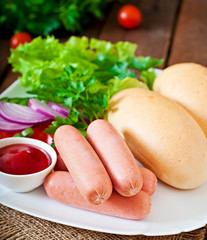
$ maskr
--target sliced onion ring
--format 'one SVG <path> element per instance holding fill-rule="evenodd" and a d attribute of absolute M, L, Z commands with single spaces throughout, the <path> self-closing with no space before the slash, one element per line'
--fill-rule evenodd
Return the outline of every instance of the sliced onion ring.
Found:
<path fill-rule="evenodd" d="M 0 102 L 0 116 L 5 119 L 11 122 L 24 124 L 27 125 L 41 123 L 51 119 L 49 117 L 42 114 L 38 113 L 29 107 L 13 103 L 5 102 Z"/>
<path fill-rule="evenodd" d="M 0 130 L 3 131 L 10 132 L 21 131 L 27 128 L 33 127 L 33 125 L 29 125 L 17 123 L 11 122 L 6 120 L 0 116 Z"/>
<path fill-rule="evenodd" d="M 59 104 L 53 102 L 49 102 L 48 104 L 51 108 L 60 113 L 66 116 L 67 118 L 68 116 L 68 112 L 69 114 L 70 108 L 69 107 L 65 107 Z"/>
<path fill-rule="evenodd" d="M 30 98 L 28 103 L 31 108 L 32 109 L 36 111 L 36 112 L 48 117 L 52 119 L 53 119 L 57 116 L 58 116 L 62 118 L 66 118 L 66 116 L 58 112 L 53 109 L 47 104 L 36 99 L 32 98 Z"/>

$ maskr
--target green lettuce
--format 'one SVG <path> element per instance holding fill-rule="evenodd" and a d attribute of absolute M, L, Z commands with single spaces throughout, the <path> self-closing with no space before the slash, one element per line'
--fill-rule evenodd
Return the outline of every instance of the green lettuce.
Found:
<path fill-rule="evenodd" d="M 63 124 L 70 124 L 76 127 L 83 132 L 87 127 L 87 122 L 99 118 L 107 118 L 107 112 L 110 98 L 116 93 L 127 88 L 132 88 L 139 87 L 151 89 L 155 77 L 154 68 L 161 64 L 162 60 L 145 57 L 136 57 L 135 52 L 138 45 L 128 42 L 119 42 L 115 44 L 105 41 L 92 38 L 90 41 L 86 36 L 80 37 L 71 36 L 66 42 L 62 43 L 57 39 L 52 36 L 45 37 L 47 38 L 37 37 L 32 42 L 20 46 L 14 50 L 11 50 L 11 55 L 8 62 L 13 66 L 13 70 L 21 73 L 20 81 L 21 85 L 30 89 L 28 92 L 34 94 L 37 99 L 46 102 L 55 102 L 71 108 L 69 115 L 65 120 L 57 118 L 47 130 L 53 134 L 57 127 Z M 136 79 L 139 75 L 139 80 Z"/>

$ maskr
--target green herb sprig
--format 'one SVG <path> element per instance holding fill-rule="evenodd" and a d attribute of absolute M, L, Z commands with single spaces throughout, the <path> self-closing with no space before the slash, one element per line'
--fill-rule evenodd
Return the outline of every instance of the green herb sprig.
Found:
<path fill-rule="evenodd" d="M 64 43 L 61 43 L 51 35 L 46 38 L 37 37 L 30 43 L 24 45 L 20 45 L 17 49 L 11 51 L 11 55 L 8 61 L 13 65 L 13 70 L 21 73 L 20 81 L 22 86 L 31 88 L 26 92 L 31 94 L 41 101 L 59 103 L 70 108 L 69 116 L 65 119 L 57 118 L 47 130 L 47 132 L 53 134 L 58 127 L 65 124 L 69 124 L 75 126 L 84 134 L 89 122 L 95 119 L 102 118 L 107 119 L 107 110 L 109 106 L 109 100 L 114 94 L 124 89 L 129 88 L 139 87 L 152 89 L 152 86 L 155 76 L 154 68 L 162 64 L 162 60 L 145 57 L 136 57 L 135 52 L 138 45 L 127 42 L 120 42 L 113 44 L 110 42 L 94 39 L 89 40 L 86 36 L 78 37 L 73 36 Z"/>
<path fill-rule="evenodd" d="M 55 30 L 62 29 L 71 33 L 82 32 L 83 28 L 90 22 L 94 19 L 99 19 L 103 17 L 105 10 L 106 6 L 109 2 L 113 2 L 113 0 L 83 0 L 39 0 L 35 1 L 33 0 L 0 0 L 0 27 L 4 30 L 12 32 L 25 31 L 30 33 L 34 35 L 40 35 L 45 36 L 54 32 Z"/>

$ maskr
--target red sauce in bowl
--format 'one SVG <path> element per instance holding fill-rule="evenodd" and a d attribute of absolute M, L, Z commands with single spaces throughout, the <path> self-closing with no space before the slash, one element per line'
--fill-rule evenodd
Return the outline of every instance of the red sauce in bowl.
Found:
<path fill-rule="evenodd" d="M 42 149 L 39 148 L 35 146 L 28 144 L 13 144 L 1 148 L 0 151 L 0 171 L 10 174 L 19 175 L 30 174 L 38 172 L 43 170 L 47 168 L 52 162 L 52 160 L 48 153 Z"/>

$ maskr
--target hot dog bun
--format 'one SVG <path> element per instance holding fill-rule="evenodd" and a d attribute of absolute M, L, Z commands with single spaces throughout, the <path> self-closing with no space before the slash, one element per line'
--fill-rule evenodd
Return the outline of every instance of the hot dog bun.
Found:
<path fill-rule="evenodd" d="M 156 176 L 164 182 L 174 187 L 182 189 L 190 189 L 198 187 L 207 180 L 207 142 L 206 137 L 199 125 L 195 120 L 185 109 L 175 102 L 159 94 L 145 89 L 135 88 L 124 90 L 114 95 L 110 101 L 110 105 L 108 115 L 108 120 L 121 132 L 134 155 L 141 163 L 154 172 Z"/>
<path fill-rule="evenodd" d="M 206 112 L 207 104 L 207 68 L 201 65 L 194 63 L 180 63 L 171 66 L 163 70 L 159 76 L 154 80 L 153 90 L 159 93 L 176 101 L 184 107 L 194 117 L 201 127 L 206 135 L 207 137 L 207 110 Z"/>

